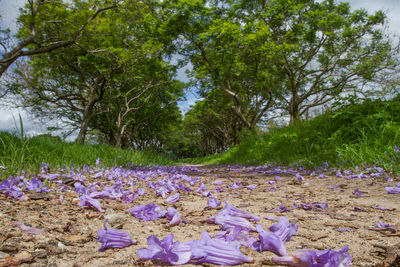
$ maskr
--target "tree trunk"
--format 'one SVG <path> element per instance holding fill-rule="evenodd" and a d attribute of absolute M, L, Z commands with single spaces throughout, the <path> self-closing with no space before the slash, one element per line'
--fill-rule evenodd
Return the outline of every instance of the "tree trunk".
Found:
<path fill-rule="evenodd" d="M 85 108 L 83 116 L 83 119 L 81 123 L 80 131 L 76 140 L 77 143 L 83 144 L 85 141 L 86 136 L 88 128 L 89 128 L 89 124 L 93 116 L 93 110 L 95 102 L 93 99 L 93 97 L 90 98 L 92 98 L 89 102 L 87 106 Z"/>

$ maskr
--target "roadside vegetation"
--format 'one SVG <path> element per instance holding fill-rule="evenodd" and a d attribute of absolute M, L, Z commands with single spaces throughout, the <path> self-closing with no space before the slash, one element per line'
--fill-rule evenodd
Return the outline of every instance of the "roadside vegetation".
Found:
<path fill-rule="evenodd" d="M 269 163 L 302 165 L 306 167 L 316 167 L 321 166 L 326 162 L 332 167 L 344 167 L 349 168 L 377 166 L 396 173 L 400 173 L 400 95 L 389 101 L 375 100 L 367 100 L 361 103 L 347 104 L 309 120 L 293 125 L 271 128 L 268 133 L 260 134 L 249 133 L 243 136 L 241 142 L 226 152 L 202 158 L 186 159 L 182 162 L 209 164 L 246 164 L 255 165 Z"/>
<path fill-rule="evenodd" d="M 12 134 L 4 132 L 0 132 L 0 165 L 6 168 L 0 171 L 0 177 L 6 178 L 10 175 L 16 174 L 20 171 L 23 170 L 29 173 L 39 173 L 41 169 L 42 163 L 46 163 L 52 171 L 58 168 L 66 168 L 73 167 L 80 168 L 85 164 L 89 166 L 96 164 L 96 159 L 100 159 L 102 164 L 107 167 L 118 166 L 128 167 L 133 166 L 162 165 L 170 165 L 174 162 L 164 157 L 147 152 L 122 149 L 117 149 L 111 146 L 98 144 L 81 144 L 73 142 L 66 142 L 56 137 L 48 136 L 22 137 L 16 134 Z"/>

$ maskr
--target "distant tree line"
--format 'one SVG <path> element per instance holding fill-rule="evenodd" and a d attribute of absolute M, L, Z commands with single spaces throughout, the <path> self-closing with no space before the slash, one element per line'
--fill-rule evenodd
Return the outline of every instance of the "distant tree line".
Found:
<path fill-rule="evenodd" d="M 17 97 L 19 105 L 30 110 L 33 115 L 44 120 L 62 122 L 66 129 L 79 131 L 77 142 L 84 143 L 90 135 L 98 141 L 119 147 L 168 153 L 180 157 L 200 156 L 224 151 L 238 142 L 242 131 L 255 131 L 263 124 L 272 124 L 275 119 L 287 118 L 292 125 L 298 123 L 316 109 L 326 106 L 351 95 L 361 99 L 386 93 L 384 83 L 396 87 L 395 73 L 398 69 L 397 46 L 385 35 L 386 15 L 381 11 L 370 14 L 364 9 L 351 11 L 349 4 L 344 2 L 305 0 L 273 0 L 263 1 L 227 0 L 221 1 L 189 0 L 129 0 L 121 1 L 99 0 L 76 0 L 72 1 L 54 0 L 28 0 L 18 18 L 18 30 L 15 45 L 9 44 L 10 32 L 0 28 L 0 44 L 4 51 L 0 60 L 0 75 L 4 75 L 12 63 L 16 67 L 2 85 L 3 90 Z M 186 114 L 182 115 L 177 103 L 184 98 L 185 88 L 195 88 L 202 99 L 194 104 Z M 177 81 L 177 69 L 189 63 L 194 67 L 189 71 L 190 83 Z M 171 63 L 171 58 L 179 55 L 180 61 L 175 65 Z"/>

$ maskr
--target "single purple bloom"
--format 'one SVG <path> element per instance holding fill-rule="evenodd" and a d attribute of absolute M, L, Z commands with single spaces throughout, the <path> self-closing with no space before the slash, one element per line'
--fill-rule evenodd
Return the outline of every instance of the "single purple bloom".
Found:
<path fill-rule="evenodd" d="M 130 213 L 134 216 L 139 219 L 141 219 L 144 221 L 157 220 L 162 217 L 165 217 L 165 210 L 164 210 L 158 205 L 153 204 L 155 203 L 150 203 L 146 205 L 139 205 L 125 211 Z"/>
<path fill-rule="evenodd" d="M 184 220 L 182 220 L 181 215 L 176 209 L 172 207 L 168 207 L 166 212 L 165 215 L 168 219 L 169 221 L 169 225 L 171 226 L 178 225 L 182 222 L 186 223 L 186 221 Z"/>
<path fill-rule="evenodd" d="M 208 207 L 212 208 L 216 208 L 217 207 L 220 205 L 221 205 L 221 201 L 219 201 L 215 198 L 213 197 L 209 197 L 207 201 L 207 203 Z"/>
<path fill-rule="evenodd" d="M 248 186 L 243 186 L 246 188 L 250 190 L 254 190 L 257 186 L 255 185 L 246 185 Z"/>
<path fill-rule="evenodd" d="M 231 228 L 226 231 L 223 231 L 216 234 L 213 238 L 220 239 L 227 242 L 231 243 L 233 246 L 237 246 L 239 249 L 241 245 L 248 247 L 252 247 L 254 243 L 258 241 L 255 237 L 249 235 L 249 231 L 240 227 L 234 227 L 233 229 Z"/>
<path fill-rule="evenodd" d="M 304 177 L 302 176 L 298 173 L 295 174 L 298 180 L 300 181 L 304 181 Z"/>
<path fill-rule="evenodd" d="M 244 262 L 254 262 L 253 258 L 243 255 L 238 247 L 233 246 L 229 243 L 219 239 L 215 239 L 211 238 L 207 232 L 203 230 L 202 234 L 202 239 L 193 241 L 191 245 L 192 256 L 194 260 L 197 260 L 196 264 L 205 263 L 209 263 L 219 265 L 235 265 L 240 264 Z"/>
<path fill-rule="evenodd" d="M 212 183 L 215 185 L 222 185 L 222 181 L 218 179 L 219 180 L 216 180 Z"/>
<path fill-rule="evenodd" d="M 360 191 L 358 188 L 354 190 L 352 194 L 354 195 L 361 196 L 365 196 L 364 193 L 365 192 Z"/>
<path fill-rule="evenodd" d="M 385 190 L 390 194 L 400 194 L 400 187 L 398 184 L 397 187 L 385 187 Z"/>
<path fill-rule="evenodd" d="M 137 244 L 137 241 L 131 239 L 130 235 L 128 233 L 121 230 L 113 229 L 107 229 L 106 224 L 107 220 L 105 220 L 104 225 L 104 231 L 103 229 L 99 229 L 98 231 L 98 235 L 97 240 L 98 242 L 102 243 L 100 248 L 99 251 L 103 251 L 107 248 L 123 248 L 131 245 L 132 244 Z"/>
<path fill-rule="evenodd" d="M 265 250 L 269 250 L 282 256 L 286 255 L 286 248 L 285 243 L 298 231 L 298 226 L 294 223 L 289 223 L 289 220 L 285 217 L 280 217 L 277 223 L 271 226 L 269 229 L 272 232 L 268 232 L 263 229 L 261 225 L 256 226 L 260 241 L 253 244 L 254 249 L 261 252 Z"/>
<path fill-rule="evenodd" d="M 352 232 L 353 230 L 347 228 L 341 227 L 343 228 L 338 228 L 338 232 Z"/>
<path fill-rule="evenodd" d="M 228 204 L 227 201 L 224 201 L 226 205 L 219 213 L 228 214 L 235 217 L 239 217 L 251 220 L 252 221 L 259 221 L 260 219 L 258 216 L 254 215 L 249 212 L 242 211 L 235 207 Z"/>
<path fill-rule="evenodd" d="M 394 149 L 396 153 L 399 153 L 400 149 L 399 147 L 395 146 L 394 145 Z"/>
<path fill-rule="evenodd" d="M 156 189 L 157 195 L 161 196 L 162 198 L 166 198 L 168 193 L 169 193 L 169 191 L 166 187 L 162 186 L 162 187 Z"/>
<path fill-rule="evenodd" d="M 19 227 L 24 233 L 37 235 L 41 234 L 45 234 L 46 233 L 42 230 L 39 230 L 39 229 L 28 226 L 27 226 L 21 222 L 13 222 L 12 225 L 15 226 Z"/>
<path fill-rule="evenodd" d="M 167 198 L 166 202 L 171 203 L 175 203 L 179 201 L 180 199 L 180 195 L 179 193 L 175 193 L 177 194 L 172 195 Z"/>
<path fill-rule="evenodd" d="M 181 244 L 178 242 L 173 242 L 173 234 L 169 234 L 161 242 L 157 237 L 152 235 L 147 238 L 148 249 L 141 249 L 137 250 L 137 255 L 142 259 L 149 259 L 154 260 L 158 259 L 170 264 L 176 265 L 180 265 L 188 263 L 192 257 L 191 246 L 190 248 L 191 243 L 186 243 Z"/>
<path fill-rule="evenodd" d="M 101 208 L 101 206 L 100 202 L 96 199 L 93 198 L 85 194 L 80 197 L 79 206 L 84 207 L 84 206 L 93 207 L 97 209 L 98 211 L 103 212 L 105 211 Z"/>
<path fill-rule="evenodd" d="M 330 249 L 322 251 L 318 251 L 307 249 L 296 250 L 288 255 L 281 257 L 273 257 L 272 259 L 275 263 L 287 265 L 297 267 L 342 267 L 351 266 L 352 262 L 351 258 L 347 252 L 348 250 L 348 246 L 344 246 L 340 251 L 337 251 Z"/>
<path fill-rule="evenodd" d="M 382 228 L 387 229 L 393 232 L 395 232 L 399 229 L 398 228 L 397 226 L 384 223 L 382 221 L 378 221 L 376 224 L 377 229 L 378 228 Z"/>

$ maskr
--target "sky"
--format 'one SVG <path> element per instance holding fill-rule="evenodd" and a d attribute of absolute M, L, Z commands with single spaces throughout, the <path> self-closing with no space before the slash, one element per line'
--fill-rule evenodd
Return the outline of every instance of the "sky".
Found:
<path fill-rule="evenodd" d="M 24 130 L 27 135 L 35 135 L 46 132 L 46 127 L 41 123 L 32 119 L 28 116 L 27 112 L 21 109 L 6 107 L 4 101 L 0 97 L 0 131 L 16 131 L 19 124 L 19 114 L 21 114 L 24 126 Z M 349 2 L 352 9 L 366 8 L 370 13 L 377 10 L 381 10 L 385 11 L 388 17 L 389 25 L 389 32 L 400 36 L 400 0 L 348 0 L 345 2 Z M 27 0 L 0 0 L 0 29 L 9 28 L 15 32 L 16 28 L 15 20 L 18 14 L 18 8 L 22 6 Z M 187 111 L 191 105 L 193 105 L 197 99 L 196 93 L 188 91 L 186 95 L 186 100 L 178 103 L 182 111 Z M 185 68 L 178 71 L 178 78 L 186 81 Z"/>

